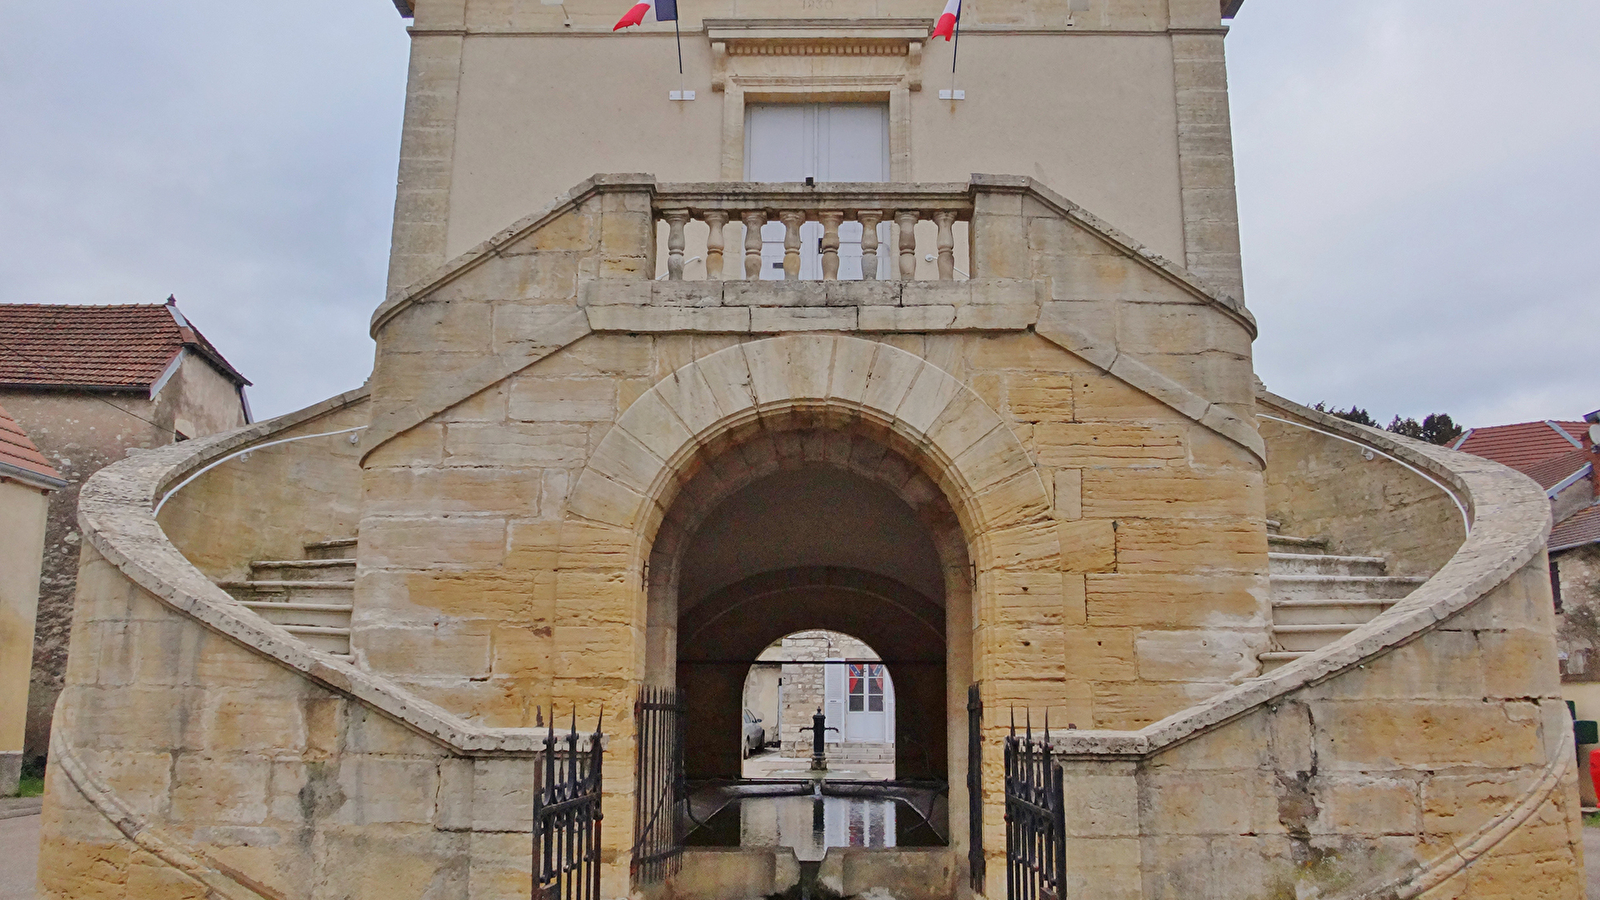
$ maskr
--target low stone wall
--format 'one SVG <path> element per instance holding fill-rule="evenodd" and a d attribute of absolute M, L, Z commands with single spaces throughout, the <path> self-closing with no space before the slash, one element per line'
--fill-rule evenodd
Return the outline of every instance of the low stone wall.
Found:
<path fill-rule="evenodd" d="M 367 391 L 360 390 L 338 395 L 277 422 L 269 438 L 250 442 L 248 453 L 223 460 L 171 494 L 161 511 L 159 522 L 174 545 L 200 570 L 214 579 L 247 578 L 249 561 L 304 558 L 303 543 L 356 536 L 361 494 L 360 447 L 345 430 L 366 425 L 369 410 Z"/>
<path fill-rule="evenodd" d="M 1549 529 L 1548 504 L 1533 482 L 1494 463 L 1405 440 L 1378 438 L 1273 397 L 1273 403 L 1317 426 L 1321 441 L 1353 439 L 1396 457 L 1448 487 L 1474 514 L 1473 531 L 1444 567 L 1412 595 L 1358 631 L 1296 662 L 1137 732 L 1074 732 L 1054 744 L 1067 775 L 1069 895 L 1109 898 L 1213 898 L 1582 897 L 1582 848 L 1571 729 L 1559 692 L 1544 542 Z M 1323 504 L 1338 505 L 1337 485 L 1319 483 Z M 1284 451 L 1269 440 L 1269 457 Z M 1299 436 L 1294 446 L 1319 443 Z"/>
<path fill-rule="evenodd" d="M 1454 555 L 1465 537 L 1465 524 L 1450 495 L 1418 470 L 1410 469 L 1384 456 L 1365 443 L 1367 429 L 1326 416 L 1269 394 L 1261 396 L 1258 420 L 1261 433 L 1268 446 L 1266 480 L 1268 517 L 1279 521 L 1282 534 L 1327 539 L 1334 552 L 1385 558 L 1390 575 L 1433 575 Z M 1350 430 L 1351 439 L 1339 440 L 1318 429 L 1327 426 Z M 1385 434 L 1371 429 L 1373 437 Z"/>

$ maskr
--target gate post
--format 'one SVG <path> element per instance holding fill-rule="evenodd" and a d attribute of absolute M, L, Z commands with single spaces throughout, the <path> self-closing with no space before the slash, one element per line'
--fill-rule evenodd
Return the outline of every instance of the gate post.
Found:
<path fill-rule="evenodd" d="M 1064 874 L 1068 897 L 1138 898 L 1142 896 L 1141 852 L 1138 789 L 1139 762 L 1133 760 L 1058 756 L 1061 772 L 1062 820 L 1065 833 Z"/>

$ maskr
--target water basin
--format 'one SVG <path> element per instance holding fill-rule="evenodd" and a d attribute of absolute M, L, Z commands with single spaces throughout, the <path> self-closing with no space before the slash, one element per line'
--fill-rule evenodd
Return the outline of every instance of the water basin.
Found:
<path fill-rule="evenodd" d="M 734 798 L 687 836 L 688 846 L 789 847 L 801 862 L 821 860 L 831 846 L 873 849 L 944 846 L 945 842 L 911 805 L 897 799 L 830 796 L 766 796 Z"/>

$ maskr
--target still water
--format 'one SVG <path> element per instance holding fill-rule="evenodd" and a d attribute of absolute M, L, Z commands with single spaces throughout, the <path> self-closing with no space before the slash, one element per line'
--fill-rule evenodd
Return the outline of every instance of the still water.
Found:
<path fill-rule="evenodd" d="M 821 860 L 829 847 L 891 848 L 897 847 L 942 846 L 944 842 L 911 806 L 893 799 L 822 796 L 784 796 L 776 797 L 747 797 L 733 800 L 688 835 L 686 843 L 693 846 L 791 847 L 800 861 Z"/>

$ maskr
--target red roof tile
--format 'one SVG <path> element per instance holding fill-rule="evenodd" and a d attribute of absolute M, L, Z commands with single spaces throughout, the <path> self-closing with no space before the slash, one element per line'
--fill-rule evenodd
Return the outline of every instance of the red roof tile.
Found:
<path fill-rule="evenodd" d="M 57 471 L 42 454 L 16 421 L 0 406 L 0 474 L 4 474 L 7 467 L 40 476 L 45 481 L 61 482 L 57 487 L 64 483 Z"/>
<path fill-rule="evenodd" d="M 1522 471 L 1539 483 L 1542 488 L 1549 490 L 1587 465 L 1600 460 L 1594 452 L 1573 448 L 1571 452 L 1540 461 L 1524 467 Z"/>
<path fill-rule="evenodd" d="M 1600 542 L 1600 502 L 1584 508 L 1563 520 L 1552 529 L 1549 541 L 1549 547 L 1552 552 Z"/>
<path fill-rule="evenodd" d="M 175 301 L 165 305 L 155 304 L 91 306 L 79 305 L 0 304 L 0 385 L 17 387 L 82 388 L 148 390 L 160 377 L 179 350 L 186 347 L 199 354 L 237 383 L 249 384 L 177 310 Z"/>
<path fill-rule="evenodd" d="M 1582 421 L 1540 421 L 1471 429 L 1455 448 L 1460 450 L 1487 458 L 1527 473 L 1531 466 L 1569 453 L 1580 448 L 1557 431 L 1557 426 L 1586 449 L 1592 446 L 1587 435 L 1589 425 Z"/>

